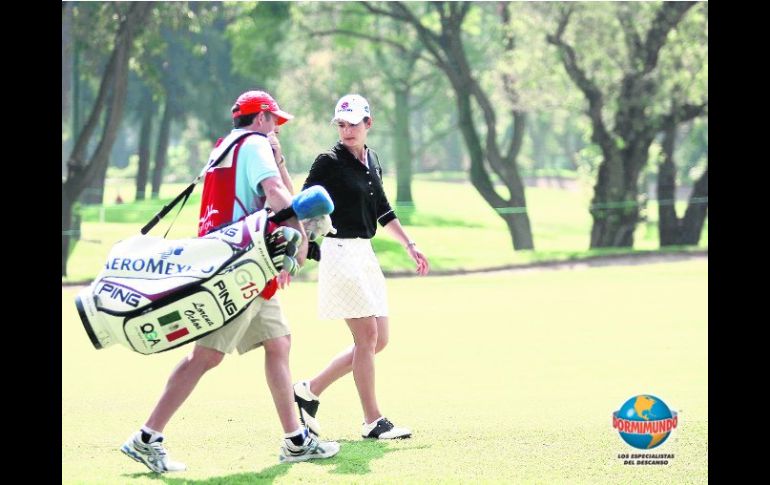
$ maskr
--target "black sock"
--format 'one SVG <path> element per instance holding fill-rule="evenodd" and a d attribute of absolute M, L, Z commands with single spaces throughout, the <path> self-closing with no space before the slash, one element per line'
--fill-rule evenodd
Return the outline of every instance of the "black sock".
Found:
<path fill-rule="evenodd" d="M 301 446 L 304 444 L 305 438 L 305 434 L 303 433 L 299 433 L 299 434 L 292 436 L 288 438 L 295 446 Z"/>
<path fill-rule="evenodd" d="M 141 430 L 141 441 L 146 444 L 149 444 L 151 439 L 152 435 L 143 430 Z M 163 438 L 163 437 L 159 437 L 159 438 L 154 441 L 162 442 Z"/>

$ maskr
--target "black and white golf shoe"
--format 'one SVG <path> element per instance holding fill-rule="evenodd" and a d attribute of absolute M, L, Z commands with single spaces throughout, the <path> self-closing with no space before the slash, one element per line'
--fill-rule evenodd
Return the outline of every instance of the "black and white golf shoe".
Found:
<path fill-rule="evenodd" d="M 381 417 L 381 418 L 370 424 L 363 423 L 362 434 L 362 438 L 385 439 L 403 439 L 411 437 L 411 429 L 397 427 L 385 417 Z"/>
<path fill-rule="evenodd" d="M 294 384 L 294 398 L 299 410 L 300 418 L 301 422 L 307 427 L 308 431 L 317 437 L 320 436 L 320 425 L 316 419 L 316 416 L 320 402 L 317 398 L 311 395 L 309 381 L 301 381 Z"/>

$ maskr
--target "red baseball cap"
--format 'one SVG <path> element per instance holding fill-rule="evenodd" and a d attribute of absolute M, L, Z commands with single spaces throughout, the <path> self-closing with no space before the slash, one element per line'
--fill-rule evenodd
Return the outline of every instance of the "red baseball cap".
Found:
<path fill-rule="evenodd" d="M 289 120 L 293 119 L 294 116 L 280 109 L 277 103 L 271 95 L 263 91 L 247 91 L 239 96 L 232 108 L 232 117 L 235 118 L 239 116 L 253 114 L 265 111 L 272 113 L 278 118 L 277 125 L 281 125 Z"/>

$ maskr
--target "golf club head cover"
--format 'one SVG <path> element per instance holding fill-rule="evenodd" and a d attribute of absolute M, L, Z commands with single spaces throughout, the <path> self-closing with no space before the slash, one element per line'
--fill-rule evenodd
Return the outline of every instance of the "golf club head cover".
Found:
<path fill-rule="evenodd" d="M 304 228 L 308 236 L 309 241 L 315 241 L 321 236 L 325 236 L 330 233 L 332 234 L 336 234 L 336 229 L 332 225 L 331 218 L 328 214 L 321 215 L 301 220 Z"/>
<path fill-rule="evenodd" d="M 297 218 L 301 220 L 330 214 L 334 209 L 334 205 L 327 191 L 322 186 L 316 185 L 307 188 L 295 196 L 292 201 L 292 206 Z"/>

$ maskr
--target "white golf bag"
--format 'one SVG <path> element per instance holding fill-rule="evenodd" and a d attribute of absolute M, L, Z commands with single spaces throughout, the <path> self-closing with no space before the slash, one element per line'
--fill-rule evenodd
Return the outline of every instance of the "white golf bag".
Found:
<path fill-rule="evenodd" d="M 300 233 L 292 228 L 279 226 L 273 222 L 295 215 L 300 218 L 321 217 L 327 219 L 334 206 L 326 191 L 316 185 L 300 193 L 290 207 L 269 218 L 265 209 L 199 238 L 171 240 L 145 235 L 138 235 L 120 242 L 112 248 L 104 269 L 91 285 L 79 292 L 75 301 L 81 320 L 93 345 L 98 349 L 119 343 L 141 354 L 150 354 L 166 351 L 200 338 L 230 322 L 244 311 L 270 280 L 284 268 L 291 272 L 296 266 L 295 254 L 301 241 Z"/>

